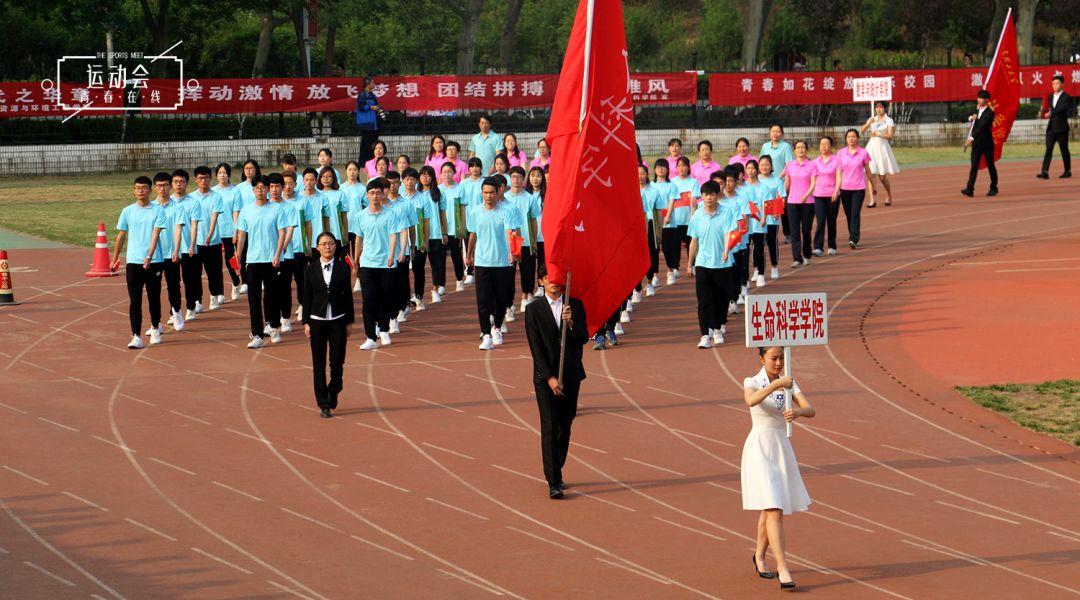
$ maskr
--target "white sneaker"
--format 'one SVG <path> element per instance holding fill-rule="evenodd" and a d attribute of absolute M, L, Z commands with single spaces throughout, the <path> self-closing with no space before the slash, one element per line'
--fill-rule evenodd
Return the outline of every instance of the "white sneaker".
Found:
<path fill-rule="evenodd" d="M 425 311 L 426 307 L 422 300 L 421 301 L 418 297 L 416 300 L 416 305 L 415 310 L 419 312 L 421 311 Z"/>
<path fill-rule="evenodd" d="M 629 313 L 631 313 L 634 311 L 633 302 L 629 299 L 625 304 L 623 310 Z"/>
<path fill-rule="evenodd" d="M 726 325 L 722 325 L 719 331 L 722 335 L 726 335 L 727 331 L 726 329 Z"/>
<path fill-rule="evenodd" d="M 620 315 L 619 323 L 629 323 L 631 319 L 630 316 L 629 312 L 625 310 L 623 310 Z"/>
<path fill-rule="evenodd" d="M 392 344 L 392 341 L 390 336 L 390 332 L 382 332 L 378 335 L 380 335 L 380 342 L 382 346 L 388 346 Z M 393 328 L 390 330 L 393 331 Z"/>
<path fill-rule="evenodd" d="M 248 285 L 246 284 L 241 284 L 240 288 L 239 289 L 239 294 L 247 294 L 248 292 Z"/>
<path fill-rule="evenodd" d="M 732 310 L 732 314 L 739 314 L 740 310 L 737 304 L 733 303 L 731 305 Z"/>
<path fill-rule="evenodd" d="M 159 326 L 156 328 L 152 326 L 145 331 L 145 335 L 149 336 L 153 334 L 156 331 L 160 331 L 161 327 L 160 323 Z"/>
<path fill-rule="evenodd" d="M 733 302 L 729 302 L 728 310 L 728 314 L 735 314 L 737 310 L 737 305 Z"/>
<path fill-rule="evenodd" d="M 526 309 L 528 304 L 528 300 L 522 300 L 520 310 L 523 314 L 524 313 Z"/>
<path fill-rule="evenodd" d="M 777 267 L 773 267 L 771 268 L 770 277 L 772 279 L 777 279 L 780 277 L 780 273 L 778 268 Z"/>
<path fill-rule="evenodd" d="M 495 346 L 501 346 L 503 343 L 503 335 L 501 329 L 492 327 L 491 332 L 492 344 Z"/>
<path fill-rule="evenodd" d="M 377 343 L 374 339 L 368 338 L 364 343 L 360 345 L 360 350 L 372 350 L 377 347 Z"/>
<path fill-rule="evenodd" d="M 654 275 L 650 283 L 653 288 L 661 286 L 660 285 L 660 280 L 658 276 L 659 275 Z"/>
<path fill-rule="evenodd" d="M 268 322 L 264 325 L 263 334 L 268 337 L 271 333 L 272 329 Z"/>
<path fill-rule="evenodd" d="M 359 279 L 358 278 L 353 287 L 353 291 L 356 292 L 360 292 L 361 290 L 361 284 Z"/>
<path fill-rule="evenodd" d="M 389 323 L 389 331 L 386 333 L 400 334 L 400 328 L 397 319 L 391 319 Z"/>
<path fill-rule="evenodd" d="M 712 329 L 711 341 L 713 345 L 722 345 L 724 342 L 724 338 L 721 330 L 717 329 Z"/>
<path fill-rule="evenodd" d="M 508 327 L 505 321 L 499 329 L 499 331 L 503 334 L 509 333 L 508 332 Z"/>
<path fill-rule="evenodd" d="M 139 335 L 134 335 L 131 340 L 127 346 L 130 349 L 139 349 L 144 348 L 144 343 Z"/>
<path fill-rule="evenodd" d="M 403 310 L 399 312 L 397 316 L 396 321 L 401 322 L 407 322 L 408 318 L 407 317 L 407 313 Z"/>
<path fill-rule="evenodd" d="M 195 309 L 194 310 L 196 314 L 200 314 L 203 313 L 205 309 L 200 300 L 197 300 L 195 305 Z"/>
<path fill-rule="evenodd" d="M 185 326 L 185 320 L 183 316 L 180 311 L 176 311 L 173 315 L 173 320 L 172 325 L 175 331 L 179 332 L 183 330 Z"/>
<path fill-rule="evenodd" d="M 755 284 L 758 289 L 766 285 L 766 280 L 763 274 L 758 274 L 755 279 Z"/>
<path fill-rule="evenodd" d="M 516 320 L 516 316 L 515 318 L 514 313 L 512 306 L 506 310 L 504 321 L 512 322 Z"/>
<path fill-rule="evenodd" d="M 275 344 L 279 344 L 282 340 L 281 336 L 281 332 L 277 329 L 271 329 L 270 338 L 271 343 Z"/>
<path fill-rule="evenodd" d="M 238 286 L 233 286 L 231 292 L 231 299 L 234 301 L 238 300 L 241 294 L 240 289 Z"/>
<path fill-rule="evenodd" d="M 456 292 L 460 292 L 464 291 L 465 284 L 464 281 L 460 280 L 456 282 L 455 289 Z"/>
<path fill-rule="evenodd" d="M 440 296 L 444 296 L 446 294 L 446 290 L 445 286 L 438 286 L 437 291 Z"/>
<path fill-rule="evenodd" d="M 544 296 L 545 292 L 543 287 L 538 287 L 534 293 L 534 297 L 537 298 L 541 298 Z"/>
<path fill-rule="evenodd" d="M 631 305 L 639 303 L 642 301 L 642 293 L 639 291 L 634 291 L 630 301 Z"/>
<path fill-rule="evenodd" d="M 666 278 L 666 285 L 670 286 L 674 285 L 676 278 L 674 272 L 675 271 L 669 271 Z"/>
<path fill-rule="evenodd" d="M 621 323 L 616 323 L 616 324 L 613 330 L 616 336 L 620 336 L 625 334 L 625 331 Z"/>
<path fill-rule="evenodd" d="M 301 321 L 303 313 L 303 309 L 302 305 L 298 305 L 296 312 L 295 310 L 296 319 Z"/>
<path fill-rule="evenodd" d="M 710 349 L 711 345 L 710 335 L 705 335 L 701 337 L 697 346 L 700 349 Z"/>
<path fill-rule="evenodd" d="M 441 295 L 437 292 L 439 291 L 432 291 L 431 296 L 431 303 L 433 304 L 440 303 L 442 302 Z"/>
<path fill-rule="evenodd" d="M 473 285 L 475 281 L 474 276 L 472 275 L 466 275 L 466 277 L 464 281 L 464 285 Z"/>
<path fill-rule="evenodd" d="M 247 348 L 252 349 L 258 349 L 264 347 L 265 344 L 263 338 L 259 337 L 252 337 L 251 341 L 247 344 Z"/>
<path fill-rule="evenodd" d="M 837 254 L 837 250 L 834 248 L 829 248 L 827 254 L 830 256 L 834 256 Z"/>
<path fill-rule="evenodd" d="M 196 320 L 197 318 L 197 313 L 193 310 L 187 310 L 184 315 L 184 319 L 187 321 Z"/>
<path fill-rule="evenodd" d="M 491 335 L 483 335 L 482 340 L 479 346 L 479 350 L 492 350 L 494 346 L 493 341 Z"/>
<path fill-rule="evenodd" d="M 675 278 L 678 279 L 682 277 L 682 275 L 679 269 L 677 268 L 673 270 L 673 271 Z"/>
<path fill-rule="evenodd" d="M 160 330 L 154 329 L 150 336 L 150 345 L 157 345 L 162 343 L 162 336 Z"/>
<path fill-rule="evenodd" d="M 175 311 L 174 313 L 170 307 L 170 316 L 166 323 L 169 325 L 173 325 L 175 321 L 176 317 L 175 316 Z"/>
<path fill-rule="evenodd" d="M 221 305 L 219 299 L 218 301 L 218 296 L 211 296 L 209 304 L 208 310 L 213 311 L 219 309 Z"/>
<path fill-rule="evenodd" d="M 824 255 L 824 251 L 820 249 L 814 249 L 812 252 L 813 256 L 815 256 L 820 257 Z"/>
<path fill-rule="evenodd" d="M 281 333 L 290 333 L 293 329 L 289 319 L 281 319 L 280 329 Z"/>
<path fill-rule="evenodd" d="M 795 269 L 799 268 L 804 264 L 800 261 L 794 261 L 791 266 L 791 268 Z"/>
<path fill-rule="evenodd" d="M 646 288 L 645 292 L 645 296 L 649 297 L 653 297 L 656 294 L 654 285 L 653 284 L 649 284 Z"/>
<path fill-rule="evenodd" d="M 742 293 L 738 298 L 736 303 L 738 304 L 736 305 L 744 305 L 745 303 L 745 293 Z"/>

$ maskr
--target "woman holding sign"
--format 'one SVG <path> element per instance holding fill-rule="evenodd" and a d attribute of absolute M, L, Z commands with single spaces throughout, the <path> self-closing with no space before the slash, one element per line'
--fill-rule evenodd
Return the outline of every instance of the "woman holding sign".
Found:
<path fill-rule="evenodd" d="M 741 482 L 744 510 L 760 510 L 756 533 L 757 544 L 753 558 L 755 572 L 762 578 L 778 578 L 782 590 L 796 587 L 787 565 L 783 516 L 806 510 L 811 502 L 802 480 L 794 452 L 786 433 L 786 424 L 800 417 L 813 418 L 815 411 L 792 377 L 784 376 L 784 349 L 780 347 L 763 347 L 758 350 L 762 367 L 756 375 L 744 379 L 744 400 L 749 407 L 753 425 L 744 444 L 741 462 Z M 768 572 L 764 554 L 771 547 L 777 564 L 777 573 Z M 786 388 L 790 388 L 793 400 L 791 407 L 786 410 Z"/>
<path fill-rule="evenodd" d="M 901 172 L 891 148 L 895 127 L 895 122 L 886 114 L 886 104 L 880 101 L 875 104 L 875 115 L 868 120 L 859 130 L 861 134 L 869 129 L 871 138 L 865 147 L 871 158 L 870 169 L 885 189 L 886 194 L 885 205 L 889 207 L 892 203 L 891 186 L 887 176 Z M 873 197 L 867 207 L 872 208 L 876 206 Z M 872 191 L 876 195 L 876 185 Z"/>

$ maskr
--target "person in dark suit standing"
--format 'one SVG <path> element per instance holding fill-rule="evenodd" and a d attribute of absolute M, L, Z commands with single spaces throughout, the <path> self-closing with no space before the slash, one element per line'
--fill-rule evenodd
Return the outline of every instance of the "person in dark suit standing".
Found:
<path fill-rule="evenodd" d="M 969 197 L 974 196 L 974 187 L 981 159 L 985 160 L 990 180 L 990 186 L 987 196 L 994 196 L 998 194 L 998 180 L 996 168 L 994 164 L 995 147 L 992 130 L 995 115 L 993 110 L 989 107 L 990 93 L 986 90 L 980 90 L 977 95 L 977 112 L 968 118 L 972 123 L 968 136 L 965 142 L 965 146 L 971 146 L 971 165 L 967 186 L 960 192 Z"/>
<path fill-rule="evenodd" d="M 1046 131 L 1046 148 L 1041 171 L 1036 177 L 1043 179 L 1049 179 L 1048 172 L 1055 144 L 1059 145 L 1064 168 L 1061 178 L 1071 178 L 1071 158 L 1068 145 L 1069 137 L 1069 126 L 1068 119 L 1073 113 L 1073 99 L 1063 90 L 1064 82 L 1064 76 L 1057 75 L 1052 78 L 1052 93 L 1048 95 L 1044 106 L 1043 117 L 1049 119 Z"/>
<path fill-rule="evenodd" d="M 320 254 L 319 260 L 312 261 L 305 268 L 302 320 L 305 334 L 311 341 L 313 376 L 315 398 L 323 418 L 330 418 L 332 409 L 337 407 L 339 394 L 343 388 L 343 367 L 346 355 L 347 340 L 350 336 L 354 317 L 352 290 L 352 268 L 342 260 L 335 258 L 337 243 L 333 233 L 323 231 L 317 239 L 317 248 Z M 326 366 L 328 349 L 330 365 L 330 380 L 328 386 L 326 376 Z"/>
<path fill-rule="evenodd" d="M 545 265 L 541 265 L 538 273 L 545 292 L 544 301 L 530 303 L 525 310 L 526 333 L 533 360 L 534 384 L 540 418 L 542 459 L 545 477 L 549 487 L 549 497 L 553 499 L 562 498 L 565 487 L 562 477 L 562 469 L 567 458 L 572 422 L 576 415 L 578 397 L 581 383 L 586 377 L 582 361 L 583 346 L 589 339 L 584 305 L 576 298 L 566 299 L 563 282 L 549 279 Z M 561 384 L 558 377 L 561 347 L 561 327 L 564 320 L 567 327 L 566 352 Z"/>

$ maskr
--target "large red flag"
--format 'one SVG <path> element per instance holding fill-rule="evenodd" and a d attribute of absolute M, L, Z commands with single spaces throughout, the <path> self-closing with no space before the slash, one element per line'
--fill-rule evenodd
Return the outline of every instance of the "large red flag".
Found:
<path fill-rule="evenodd" d="M 995 162 L 1001 158 L 1003 148 L 1018 114 L 1021 90 L 1019 75 L 1020 68 L 1015 28 L 1010 7 L 1007 14 L 995 54 L 989 67 L 984 88 L 992 94 L 988 105 L 994 111 L 995 117 L 992 127 L 992 133 L 995 145 Z M 979 168 L 984 170 L 986 161 L 982 161 Z"/>
<path fill-rule="evenodd" d="M 634 119 L 622 8 L 620 0 L 580 0 L 564 59 L 547 134 L 552 154 L 542 225 L 549 276 L 560 282 L 568 272 L 571 276 L 571 294 L 585 304 L 589 332 L 595 332 L 622 305 L 648 269 L 649 257 L 637 179 L 637 160 Z"/>

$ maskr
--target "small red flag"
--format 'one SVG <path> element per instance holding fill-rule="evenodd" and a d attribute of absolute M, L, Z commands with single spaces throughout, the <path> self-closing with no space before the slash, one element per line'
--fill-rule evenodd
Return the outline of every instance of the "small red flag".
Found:
<path fill-rule="evenodd" d="M 757 206 L 756 202 L 749 202 L 750 212 L 750 216 L 757 220 L 761 223 L 765 223 L 765 216 L 762 212 Z"/>
<path fill-rule="evenodd" d="M 784 213 L 784 200 L 778 192 L 776 197 L 765 201 L 765 215 L 771 217 L 783 217 Z"/>
<path fill-rule="evenodd" d="M 1006 16 L 1001 35 L 994 56 L 987 73 L 985 89 L 991 93 L 989 105 L 995 116 L 992 128 L 992 133 L 995 145 L 994 156 L 995 162 L 1001 159 L 1004 144 L 1007 140 L 1019 110 L 1021 89 L 1019 75 L 1019 61 L 1016 32 L 1010 8 Z M 981 161 L 979 169 L 986 168 L 985 161 Z"/>
<path fill-rule="evenodd" d="M 523 245 L 523 237 L 516 235 L 511 231 L 507 231 L 507 234 L 510 252 L 513 257 L 520 258 Z"/>
<path fill-rule="evenodd" d="M 234 271 L 238 271 L 240 268 L 238 264 L 237 257 L 234 255 L 233 257 L 229 258 L 228 264 Z"/>
<path fill-rule="evenodd" d="M 727 233 L 727 241 L 726 248 L 729 252 L 733 250 L 738 246 L 742 239 L 742 232 L 739 230 L 732 230 Z"/>

